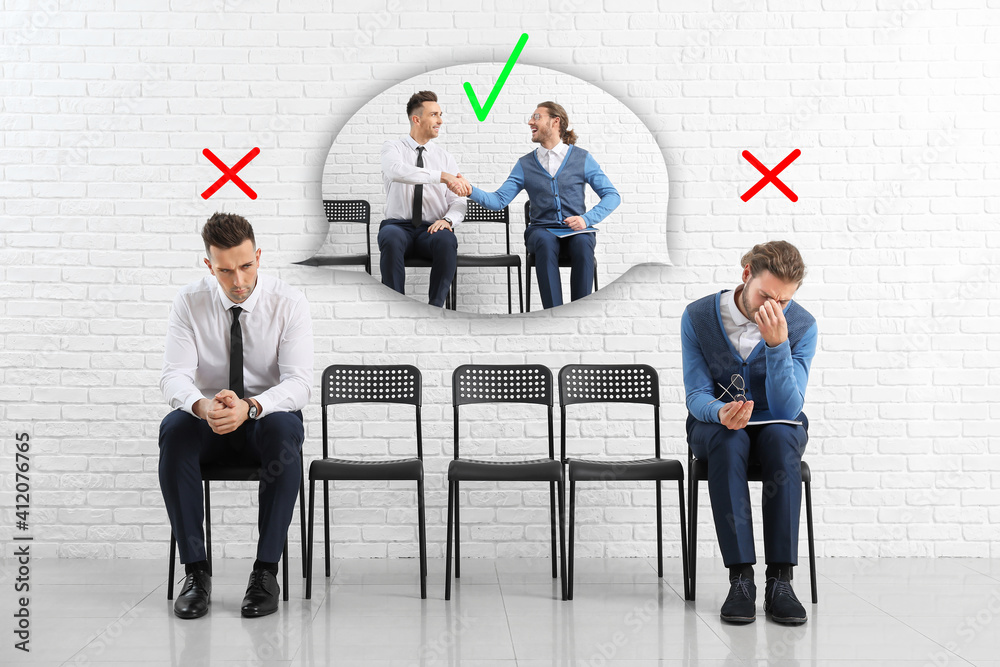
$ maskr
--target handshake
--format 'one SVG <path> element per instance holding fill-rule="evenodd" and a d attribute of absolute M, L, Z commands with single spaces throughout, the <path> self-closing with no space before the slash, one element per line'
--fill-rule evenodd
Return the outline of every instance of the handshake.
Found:
<path fill-rule="evenodd" d="M 471 183 L 461 174 L 453 175 L 442 172 L 441 177 L 441 182 L 447 185 L 449 190 L 458 196 L 463 197 L 470 196 L 472 189 Z"/>

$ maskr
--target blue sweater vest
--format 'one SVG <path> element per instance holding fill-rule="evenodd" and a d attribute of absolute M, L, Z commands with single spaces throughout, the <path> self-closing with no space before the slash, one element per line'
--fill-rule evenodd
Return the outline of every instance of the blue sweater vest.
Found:
<path fill-rule="evenodd" d="M 531 203 L 530 213 L 531 223 L 546 226 L 562 226 L 565 218 L 572 216 L 582 216 L 586 213 L 585 200 L 585 164 L 588 151 L 571 145 L 555 177 L 551 176 L 540 164 L 533 150 L 518 160 L 524 174 L 524 188 L 527 192 Z"/>
<path fill-rule="evenodd" d="M 739 393 L 730 387 L 732 374 L 741 374 L 754 404 L 754 412 L 768 409 L 765 381 L 766 373 L 766 358 L 762 351 L 763 341 L 745 361 L 739 356 L 725 332 L 718 304 L 721 294 L 711 294 L 690 304 L 687 310 L 710 372 L 715 383 L 715 397 L 727 402 L 733 399 L 724 394 L 718 384 L 728 388 L 731 395 Z M 789 343 L 794 350 L 803 335 L 816 323 L 814 317 L 793 300 L 784 312 L 788 327 Z"/>

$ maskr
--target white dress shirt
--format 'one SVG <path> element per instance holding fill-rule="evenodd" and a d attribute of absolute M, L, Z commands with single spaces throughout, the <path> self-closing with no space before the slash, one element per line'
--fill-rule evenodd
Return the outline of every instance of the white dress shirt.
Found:
<path fill-rule="evenodd" d="M 547 149 L 540 145 L 536 150 L 536 155 L 540 163 L 552 177 L 555 177 L 569 149 L 569 145 L 565 143 L 561 142 L 551 149 Z"/>
<path fill-rule="evenodd" d="M 442 171 L 456 176 L 460 172 L 456 160 L 445 150 L 430 141 L 424 145 L 423 158 L 423 167 L 416 167 L 418 143 L 408 135 L 400 139 L 385 141 L 381 151 L 381 163 L 386 201 L 385 219 L 399 219 L 410 220 L 413 215 L 414 185 L 423 185 L 423 195 L 422 214 L 425 222 L 431 222 L 448 217 L 455 228 L 464 218 L 467 206 L 467 200 L 452 193 L 445 184 L 440 182 Z"/>
<path fill-rule="evenodd" d="M 735 303 L 736 289 L 723 293 L 720 298 L 720 313 L 723 325 L 728 337 L 741 356 L 745 360 L 762 339 L 761 333 L 755 321 L 744 316 Z"/>
<path fill-rule="evenodd" d="M 262 408 L 259 417 L 272 412 L 299 411 L 309 403 L 313 378 L 313 345 L 312 326 L 308 303 L 302 293 L 276 278 L 258 273 L 256 286 L 244 303 L 236 304 L 229 299 L 214 276 L 208 275 L 198 282 L 185 286 L 175 297 L 169 319 L 160 388 L 170 406 L 194 414 L 191 407 L 201 398 L 211 399 L 220 391 L 229 387 L 231 308 L 239 305 L 244 311 L 240 316 L 243 340 L 244 381 L 247 398 L 255 398 Z"/>

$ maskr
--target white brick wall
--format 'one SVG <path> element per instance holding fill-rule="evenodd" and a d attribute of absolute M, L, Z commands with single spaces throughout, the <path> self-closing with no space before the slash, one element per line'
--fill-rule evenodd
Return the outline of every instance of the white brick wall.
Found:
<path fill-rule="evenodd" d="M 445 494 L 442 476 L 451 447 L 450 371 L 463 362 L 646 362 L 661 370 L 665 452 L 685 456 L 678 322 L 684 303 L 735 281 L 741 251 L 764 238 L 787 238 L 801 247 L 811 271 L 798 297 L 819 319 L 821 338 L 808 393 L 819 555 L 1000 556 L 1000 413 L 995 398 L 1000 379 L 999 231 L 1000 139 L 1000 11 L 995 2 L 782 3 L 747 0 L 718 3 L 710 13 L 702 2 L 635 2 L 629 14 L 594 0 L 508 3 L 431 1 L 411 10 L 398 1 L 355 3 L 260 1 L 174 2 L 167 13 L 150 11 L 146 3 L 4 1 L 0 52 L 0 433 L 0 539 L 9 544 L 13 520 L 13 432 L 29 431 L 33 444 L 33 520 L 38 555 L 163 557 L 168 530 L 156 479 L 158 422 L 167 411 L 157 388 L 167 312 L 176 289 L 201 275 L 198 229 L 215 209 L 239 211 L 256 223 L 265 268 L 307 292 L 315 320 L 318 369 L 332 362 L 414 363 L 424 371 L 430 554 L 442 554 Z M 520 63 L 588 81 L 615 97 L 650 129 L 666 160 L 671 185 L 666 237 L 672 266 L 635 268 L 587 301 L 520 318 L 433 312 L 354 273 L 289 266 L 318 248 L 327 233 L 321 207 L 323 166 L 334 139 L 369 101 L 404 81 L 444 68 L 504 60 L 522 31 L 531 35 Z M 337 555 L 415 555 L 410 492 L 400 487 L 339 485 L 334 495 Z M 466 554 L 483 556 L 544 553 L 547 535 L 544 491 L 525 487 L 494 494 L 468 485 Z M 580 555 L 652 555 L 650 489 L 621 486 L 583 493 L 580 504 Z M 253 552 L 255 492 L 238 486 L 214 493 L 217 554 L 248 556 Z M 614 453 L 642 446 L 649 427 L 633 413 L 593 410 L 572 433 L 592 451 Z M 347 411 L 345 450 L 407 451 L 403 413 Z M 747 148 L 770 168 L 796 147 L 804 153 L 781 177 L 802 198 L 793 205 L 771 185 L 746 204 L 738 198 L 759 176 L 739 155 Z M 263 152 L 240 174 L 261 196 L 252 202 L 230 183 L 206 203 L 198 196 L 220 173 L 199 154 L 206 146 L 231 165 L 256 144 Z M 715 551 L 706 495 L 702 494 L 701 552 Z M 319 452 L 318 407 L 308 409 L 308 454 Z M 491 434 L 494 414 L 487 411 L 465 428 Z M 677 554 L 673 515 L 668 511 L 667 553 Z M 537 436 L 540 422 L 526 421 L 524 434 Z M 520 432 L 520 411 L 503 417 Z"/>

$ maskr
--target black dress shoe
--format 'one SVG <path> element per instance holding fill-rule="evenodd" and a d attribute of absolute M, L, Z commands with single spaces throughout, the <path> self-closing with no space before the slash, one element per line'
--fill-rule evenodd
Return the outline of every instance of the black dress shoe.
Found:
<path fill-rule="evenodd" d="M 789 625 L 800 625 L 806 623 L 807 615 L 803 606 L 797 598 L 788 580 L 780 576 L 776 578 L 768 578 L 765 585 L 765 594 L 764 609 L 773 622 Z"/>
<path fill-rule="evenodd" d="M 241 610 L 242 616 L 247 617 L 256 617 L 268 615 L 277 611 L 280 588 L 273 573 L 264 569 L 254 569 L 251 573 Z"/>
<path fill-rule="evenodd" d="M 753 580 L 742 576 L 730 579 L 731 589 L 721 609 L 720 615 L 722 620 L 734 624 L 746 624 L 754 622 L 756 617 L 755 601 L 756 597 L 756 587 Z"/>
<path fill-rule="evenodd" d="M 208 611 L 210 603 L 211 587 L 211 578 L 207 571 L 197 570 L 186 576 L 181 592 L 174 602 L 174 612 L 177 617 L 187 619 L 199 618 L 205 615 Z"/>

